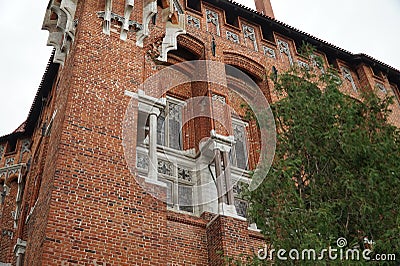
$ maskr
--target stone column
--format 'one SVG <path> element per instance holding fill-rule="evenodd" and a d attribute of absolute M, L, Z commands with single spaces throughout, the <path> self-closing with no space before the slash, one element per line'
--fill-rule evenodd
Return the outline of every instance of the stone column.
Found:
<path fill-rule="evenodd" d="M 146 95 L 144 91 L 140 90 L 136 93 L 126 91 L 125 94 L 138 99 L 138 107 L 139 111 L 148 114 L 149 118 L 149 149 L 148 153 L 149 157 L 149 164 L 148 175 L 147 179 L 152 183 L 157 183 L 157 176 L 158 172 L 157 170 L 158 166 L 157 153 L 157 118 L 166 105 L 166 98 L 156 98 Z"/>
<path fill-rule="evenodd" d="M 227 191 L 226 190 L 227 196 L 227 204 L 230 205 L 234 205 L 234 197 L 233 192 L 232 179 L 230 166 L 231 166 L 228 152 L 224 151 L 225 152 L 222 152 L 223 157 L 224 171 L 225 182 Z"/>
<path fill-rule="evenodd" d="M 232 184 L 232 175 L 229 160 L 229 153 L 234 142 L 234 136 L 225 136 L 215 133 L 215 131 L 210 131 L 211 138 L 200 142 L 200 148 L 202 161 L 206 162 L 210 165 L 211 161 L 215 163 L 215 176 L 216 180 L 212 184 L 214 192 L 216 191 L 218 202 L 214 201 L 210 204 L 205 204 L 203 207 L 203 211 L 205 210 L 212 211 L 216 209 L 211 206 L 213 204 L 218 203 L 218 213 L 222 215 L 234 217 L 238 219 L 245 219 L 242 217 L 238 216 L 234 203 L 234 198 Z M 216 194 L 202 191 L 200 198 L 204 200 L 213 196 L 215 200 L 215 195 Z M 203 171 L 205 175 L 210 174 L 205 171 Z M 222 162 L 225 168 L 224 170 L 222 167 Z M 210 180 L 205 178 L 202 180 Z"/>
<path fill-rule="evenodd" d="M 214 151 L 215 155 L 214 161 L 215 165 L 216 179 L 216 186 L 218 198 L 218 204 L 225 203 L 225 191 L 223 188 L 222 168 L 221 165 L 221 152 L 219 149 L 215 149 Z"/>
<path fill-rule="evenodd" d="M 17 242 L 14 247 L 14 252 L 17 258 L 16 261 L 16 266 L 22 266 L 24 263 L 24 257 L 26 246 L 26 241 L 23 240 L 19 238 L 18 237 Z"/>
<path fill-rule="evenodd" d="M 157 118 L 160 113 L 159 109 L 154 108 L 153 109 L 149 115 L 149 167 L 148 178 L 152 180 L 157 180 L 157 169 L 158 165 L 157 154 Z"/>

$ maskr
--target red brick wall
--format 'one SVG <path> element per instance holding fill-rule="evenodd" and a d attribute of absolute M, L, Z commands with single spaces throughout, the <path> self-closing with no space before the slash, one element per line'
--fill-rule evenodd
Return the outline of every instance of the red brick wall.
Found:
<path fill-rule="evenodd" d="M 168 256 L 166 262 L 171 265 L 208 265 L 207 239 L 206 230 L 207 220 L 183 214 L 179 214 L 171 211 L 169 211 L 167 216 L 168 220 L 167 225 L 167 229 L 168 233 L 167 237 L 168 249 Z"/>
<path fill-rule="evenodd" d="M 200 218 L 168 211 L 164 203 L 155 199 L 139 186 L 126 164 L 122 146 L 122 123 L 130 99 L 124 95 L 125 90 L 135 91 L 145 80 L 170 64 L 174 64 L 186 60 L 178 53 L 171 52 L 168 63 L 160 64 L 154 61 L 154 45 L 162 39 L 165 29 L 160 14 L 155 25 L 150 24 L 150 37 L 145 40 L 143 49 L 136 46 L 136 32 L 129 32 L 127 42 L 119 39 L 120 26 L 116 21 L 112 22 L 110 37 L 102 33 L 102 20 L 96 14 L 104 9 L 104 1 L 88 0 L 79 1 L 76 14 L 78 25 L 71 50 L 54 83 L 51 102 L 43 111 L 40 121 L 48 121 L 56 109 L 57 113 L 50 135 L 42 138 L 40 123 L 31 137 L 32 142 L 31 153 L 23 154 L 23 163 L 32 157 L 30 170 L 27 176 L 22 206 L 24 219 L 20 219 L 18 230 L 14 230 L 8 213 L 15 208 L 15 187 L 2 207 L 1 229 L 11 228 L 16 236 L 12 239 L 1 236 L 1 261 L 15 261 L 12 249 L 18 237 L 28 241 L 24 265 L 92 265 L 104 263 L 108 265 L 222 265 L 223 257 L 216 251 L 222 251 L 225 256 L 237 257 L 241 254 L 254 254 L 263 243 L 261 235 L 249 230 L 247 222 L 227 217 L 205 214 Z M 237 26 L 227 25 L 224 10 L 202 3 L 203 11 L 207 8 L 219 13 L 220 37 L 212 24 L 206 33 L 206 15 L 188 9 L 187 13 L 201 20 L 201 29 L 187 25 L 187 34 L 178 38 L 179 47 L 184 48 L 196 58 L 219 61 L 237 67 L 251 76 L 270 103 L 278 99 L 271 81 L 266 78 L 275 66 L 280 73 L 289 68 L 289 56 L 279 52 L 276 41 L 280 40 L 288 43 L 293 63 L 302 58 L 297 52 L 294 42 L 290 37 L 274 33 L 275 42 L 263 38 L 260 26 L 239 17 Z M 182 99 L 198 96 L 210 96 L 215 93 L 226 97 L 226 101 L 243 119 L 246 111 L 242 107 L 243 99 L 221 86 L 199 82 L 180 86 L 171 90 L 169 94 Z M 198 148 L 198 144 L 214 128 L 221 134 L 231 134 L 230 128 L 224 128 L 222 124 L 230 125 L 231 113 L 217 110 L 221 123 L 215 123 L 208 118 L 198 118 L 185 126 L 185 148 Z M 348 67 L 358 89 L 374 89 L 376 82 L 382 82 L 389 94 L 393 94 L 387 77 L 375 75 L 369 66 L 364 64 L 354 65 L 335 59 L 335 65 Z M 249 163 L 253 169 L 259 159 L 260 137 L 255 121 L 249 121 L 248 131 Z M 258 50 L 256 51 L 253 43 L 242 37 L 242 24 L 254 27 Z M 142 1 L 136 1 L 131 20 L 142 21 Z M 125 0 L 113 0 L 113 12 L 123 16 Z M 400 127 L 400 106 L 395 104 L 390 121 Z M 360 97 L 345 79 L 342 90 L 354 97 Z M 240 43 L 236 44 L 225 37 L 228 30 L 239 35 Z M 271 58 L 263 54 L 263 45 L 275 50 L 276 58 Z M 160 86 L 155 86 L 147 89 L 146 94 L 158 96 Z M 215 39 L 216 55 L 212 54 L 211 45 L 212 35 Z M 0 168 L 4 165 L 5 159 L 5 155 L 0 160 Z M 326 64 L 328 57 L 319 52 Z M 224 75 L 224 69 L 212 74 Z"/>
<path fill-rule="evenodd" d="M 14 212 L 16 207 L 16 201 L 15 201 L 18 189 L 17 179 L 13 181 L 8 184 L 10 188 L 9 194 L 5 198 L 4 203 L 2 207 L 2 214 L 0 220 L 1 225 L 0 240 L 0 261 L 5 262 L 11 262 L 14 258 L 13 254 L 14 236 L 16 233 L 12 217 L 12 212 Z"/>

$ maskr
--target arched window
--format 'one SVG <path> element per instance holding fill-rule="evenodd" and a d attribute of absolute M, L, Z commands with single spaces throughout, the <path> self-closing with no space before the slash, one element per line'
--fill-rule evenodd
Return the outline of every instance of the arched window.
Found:
<path fill-rule="evenodd" d="M 157 144 L 168 147 L 173 149 L 182 150 L 183 145 L 182 140 L 182 131 L 181 133 L 182 125 L 182 119 L 183 103 L 177 99 L 168 96 L 166 108 L 163 110 L 158 118 L 157 127 Z"/>

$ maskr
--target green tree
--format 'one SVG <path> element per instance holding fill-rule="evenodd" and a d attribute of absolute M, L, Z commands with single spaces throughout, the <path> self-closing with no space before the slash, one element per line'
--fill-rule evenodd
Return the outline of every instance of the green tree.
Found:
<path fill-rule="evenodd" d="M 250 215 L 272 246 L 278 249 L 309 249 L 321 250 L 330 247 L 337 248 L 336 241 L 340 236 L 347 239 L 347 248 L 372 249 L 374 253 L 397 253 L 397 259 L 400 259 L 400 130 L 387 122 L 393 98 L 387 97 L 381 100 L 372 90 L 360 89 L 360 100 L 349 97 L 340 91 L 341 81 L 332 69 L 321 71 L 321 60 L 313 55 L 313 50 L 306 46 L 306 54 L 315 65 L 309 69 L 299 67 L 273 77 L 276 91 L 280 94 L 281 99 L 272 105 L 277 127 L 278 138 L 275 159 L 268 175 L 258 189 L 248 194 L 251 204 Z"/>

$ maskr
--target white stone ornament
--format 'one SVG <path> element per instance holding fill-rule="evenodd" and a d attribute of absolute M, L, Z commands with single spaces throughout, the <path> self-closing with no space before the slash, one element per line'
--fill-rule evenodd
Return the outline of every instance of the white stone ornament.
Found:
<path fill-rule="evenodd" d="M 350 81 L 351 84 L 354 91 L 357 92 L 357 88 L 354 80 L 351 74 L 351 72 L 348 68 L 344 67 L 341 67 L 342 72 L 343 74 L 343 78 L 346 80 Z"/>
<path fill-rule="evenodd" d="M 49 35 L 47 45 L 55 47 L 54 59 L 52 60 L 56 63 L 59 63 L 63 65 L 66 57 L 69 52 L 71 45 L 74 40 L 75 36 L 75 30 L 77 25 L 77 21 L 74 18 L 77 4 L 77 0 L 62 0 L 61 3 L 54 0 L 50 0 L 45 16 L 42 27 L 42 29 L 49 31 Z M 55 19 L 53 15 L 54 14 L 58 15 Z"/>
<path fill-rule="evenodd" d="M 143 11 L 142 29 L 137 32 L 136 37 L 137 38 L 136 45 L 140 47 L 144 47 L 143 46 L 144 39 L 150 35 L 149 24 L 152 19 L 157 13 L 157 1 L 155 0 L 148 0 L 144 2 Z"/>
<path fill-rule="evenodd" d="M 120 39 L 125 41 L 127 38 L 127 33 L 129 30 L 130 25 L 129 21 L 130 17 L 134 4 L 134 0 L 126 0 L 125 10 L 124 14 L 124 18 L 121 29 L 120 38 Z"/>
<path fill-rule="evenodd" d="M 167 55 L 169 51 L 177 49 L 177 37 L 182 34 L 186 34 L 186 17 L 180 4 L 177 0 L 170 0 L 170 6 L 163 10 L 163 18 L 166 22 L 166 32 L 161 45 L 160 50 L 160 55 L 157 59 L 163 62 L 167 62 Z M 176 24 L 169 20 L 175 12 L 177 12 L 178 18 L 178 23 Z"/>
<path fill-rule="evenodd" d="M 290 64 L 291 65 L 293 66 L 293 58 L 292 58 L 290 50 L 289 45 L 288 43 L 281 40 L 277 40 L 278 46 L 281 56 L 284 54 L 285 55 L 288 57 Z"/>

